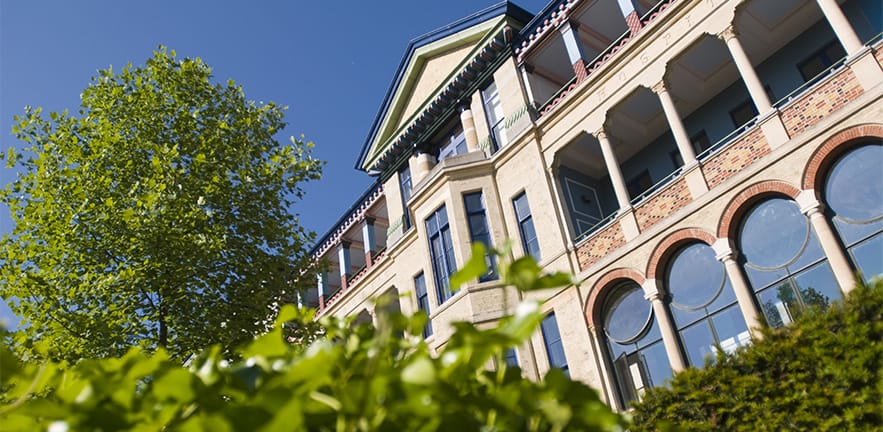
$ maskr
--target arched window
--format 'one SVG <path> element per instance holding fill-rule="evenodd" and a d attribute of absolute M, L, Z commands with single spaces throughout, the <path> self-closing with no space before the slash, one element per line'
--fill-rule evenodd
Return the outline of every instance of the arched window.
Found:
<path fill-rule="evenodd" d="M 642 288 L 634 281 L 627 281 L 613 288 L 604 305 L 603 312 L 603 328 L 608 344 L 610 359 L 615 373 L 616 381 L 623 406 L 627 406 L 630 402 L 639 398 L 645 389 L 663 384 L 671 375 L 670 364 L 661 337 L 657 322 L 654 318 L 651 303 L 645 299 Z"/>
<path fill-rule="evenodd" d="M 743 222 L 739 235 L 739 247 L 744 257 L 746 273 L 769 325 L 776 327 L 788 324 L 809 306 L 824 307 L 833 300 L 839 299 L 841 295 L 831 269 L 807 218 L 793 201 L 783 198 L 772 198 L 763 201 L 750 210 Z"/>
<path fill-rule="evenodd" d="M 706 244 L 696 242 L 679 250 L 670 263 L 666 277 L 666 286 L 671 296 L 671 311 L 682 344 L 692 366 L 703 367 L 706 357 L 714 354 L 718 346 L 725 351 L 731 352 L 741 345 L 747 344 L 750 340 L 748 329 L 737 303 L 735 294 L 725 272 L 723 264 L 718 261 L 712 248 Z"/>
<path fill-rule="evenodd" d="M 880 171 L 883 166 L 883 140 L 876 141 L 851 150 L 834 163 L 826 180 L 824 197 L 832 216 L 833 223 L 857 268 L 861 271 L 867 281 L 873 276 L 883 274 L 883 182 L 880 178 Z"/>

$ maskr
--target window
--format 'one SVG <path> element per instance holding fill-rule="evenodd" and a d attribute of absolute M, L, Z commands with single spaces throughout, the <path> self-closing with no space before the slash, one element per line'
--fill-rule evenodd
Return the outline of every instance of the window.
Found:
<path fill-rule="evenodd" d="M 743 126 L 759 115 L 752 100 L 749 98 L 742 102 L 730 111 L 729 114 L 734 125 L 734 127 L 738 128 Z"/>
<path fill-rule="evenodd" d="M 510 367 L 518 367 L 519 365 L 517 356 L 517 352 L 515 348 L 510 348 L 505 351 L 504 356 L 504 360 L 506 365 Z"/>
<path fill-rule="evenodd" d="M 653 183 L 648 170 L 645 170 L 627 182 L 626 186 L 630 197 L 635 198 L 651 188 Z"/>
<path fill-rule="evenodd" d="M 827 177 L 824 192 L 824 198 L 832 216 L 833 223 L 854 264 L 862 273 L 865 280 L 869 281 L 871 277 L 883 274 L 883 184 L 879 179 L 880 168 L 883 164 L 883 140 L 878 140 L 851 150 L 834 163 Z"/>
<path fill-rule="evenodd" d="M 467 153 L 467 146 L 464 132 L 461 125 L 457 124 L 442 136 L 439 145 L 439 154 L 438 161 L 442 160 L 452 156 L 463 154 Z"/>
<path fill-rule="evenodd" d="M 786 198 L 772 198 L 761 202 L 749 211 L 742 224 L 739 236 L 739 245 L 743 256 L 745 270 L 758 302 L 770 326 L 776 327 L 788 324 L 809 306 L 825 307 L 832 301 L 841 297 L 833 274 L 806 216 L 801 213 L 796 203 Z"/>
<path fill-rule="evenodd" d="M 449 282 L 450 277 L 456 270 L 456 265 L 452 243 L 452 239 L 445 206 L 443 205 L 431 215 L 426 221 L 426 227 L 430 250 L 434 279 L 438 297 L 438 303 L 441 304 L 451 297 L 452 293 Z"/>
<path fill-rule="evenodd" d="M 689 138 L 695 154 L 697 157 L 711 146 L 708 136 L 704 129 Z M 677 148 L 669 153 L 669 154 L 675 168 L 679 168 L 685 164 L 679 150 Z"/>
<path fill-rule="evenodd" d="M 500 101 L 498 89 L 493 81 L 486 88 L 481 91 L 481 94 L 485 113 L 491 134 L 493 146 L 492 151 L 496 151 L 507 143 L 506 130 L 503 125 L 505 119 Z"/>
<path fill-rule="evenodd" d="M 537 260 L 541 260 L 541 255 L 538 240 L 526 195 L 524 192 L 513 199 L 516 217 L 518 222 L 522 245 L 524 252 L 532 256 Z"/>
<path fill-rule="evenodd" d="M 404 165 L 399 171 L 399 182 L 402 201 L 403 215 L 403 231 L 408 230 L 411 226 L 411 218 L 407 203 L 412 193 L 412 181 L 410 169 L 408 164 L 406 161 Z"/>
<path fill-rule="evenodd" d="M 808 82 L 817 77 L 835 63 L 846 56 L 846 54 L 839 42 L 835 40 L 829 43 L 800 62 L 796 65 L 804 81 Z"/>
<path fill-rule="evenodd" d="M 482 192 L 477 192 L 464 195 L 464 200 L 470 236 L 472 243 L 481 242 L 488 248 L 492 247 L 491 235 L 488 227 L 486 215 L 485 205 Z M 479 282 L 484 282 L 497 279 L 495 264 L 495 257 L 488 251 L 485 258 L 488 271 L 479 277 Z"/>
<path fill-rule="evenodd" d="M 414 278 L 415 292 L 416 293 L 418 309 L 426 313 L 428 318 L 430 314 L 430 306 L 425 281 L 424 275 L 422 272 Z M 432 335 L 433 331 L 431 321 L 428 320 L 423 329 L 423 337 L 426 338 Z"/>
<path fill-rule="evenodd" d="M 670 308 L 682 344 L 692 366 L 702 367 L 707 357 L 714 357 L 719 346 L 725 352 L 732 353 L 739 346 L 748 344 L 750 340 L 748 329 L 737 303 L 734 291 L 727 277 L 723 264 L 715 258 L 715 253 L 711 247 L 703 243 L 693 243 L 678 251 L 669 266 L 665 282 L 671 297 Z"/>
<path fill-rule="evenodd" d="M 541 324 L 541 329 L 550 367 L 562 369 L 567 376 L 569 376 L 569 370 L 562 343 L 556 318 L 554 313 L 550 313 L 543 320 Z"/>
<path fill-rule="evenodd" d="M 672 375 L 669 361 L 650 302 L 645 299 L 643 289 L 634 281 L 626 281 L 613 288 L 606 299 L 602 312 L 603 331 L 606 336 L 609 358 L 612 365 L 622 405 L 627 407 L 631 401 L 638 400 L 646 389 L 661 385 Z"/>

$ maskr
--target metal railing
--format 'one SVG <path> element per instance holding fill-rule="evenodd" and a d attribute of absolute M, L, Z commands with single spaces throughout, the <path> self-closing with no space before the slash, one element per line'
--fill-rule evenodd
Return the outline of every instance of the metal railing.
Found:
<path fill-rule="evenodd" d="M 617 210 L 601 219 L 601 220 L 591 227 L 583 232 L 576 236 L 575 243 L 579 243 L 585 240 L 592 234 L 604 228 L 608 225 L 613 221 L 614 221 L 619 212 Z"/>
<path fill-rule="evenodd" d="M 674 182 L 679 177 L 683 170 L 683 167 L 679 167 L 658 182 L 653 185 L 636 197 L 631 200 L 630 203 L 633 207 L 637 206 L 653 195 L 657 192 L 663 190 L 668 185 Z"/>

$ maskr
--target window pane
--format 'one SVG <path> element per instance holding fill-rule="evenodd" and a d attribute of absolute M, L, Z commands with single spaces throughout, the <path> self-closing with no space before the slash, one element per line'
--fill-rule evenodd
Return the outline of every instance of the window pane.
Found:
<path fill-rule="evenodd" d="M 740 236 L 740 243 L 742 252 L 748 262 L 757 266 L 768 268 L 777 268 L 789 264 L 803 248 L 810 230 L 805 216 L 801 214 L 797 205 L 789 200 L 781 198 L 774 198 L 765 201 L 752 210 L 743 224 Z"/>
<path fill-rule="evenodd" d="M 651 317 L 652 309 L 651 304 L 644 298 L 642 289 L 636 285 L 611 302 L 607 309 L 607 319 L 605 323 L 605 331 L 610 338 L 618 342 L 627 342 L 633 340 L 642 334 L 648 324 Z"/>
<path fill-rule="evenodd" d="M 825 200 L 832 211 L 837 217 L 850 222 L 867 222 L 883 216 L 883 181 L 868 181 L 879 177 L 880 167 L 883 166 L 883 145 L 873 144 L 860 147 L 851 151 L 834 164 L 827 180 L 825 192 Z"/>
<path fill-rule="evenodd" d="M 842 298 L 839 289 L 831 269 L 827 262 L 823 262 L 795 277 L 796 284 L 801 294 L 804 304 L 808 306 L 813 306 L 826 307 L 830 302 Z"/>
<path fill-rule="evenodd" d="M 687 308 L 699 308 L 709 305 L 718 295 L 721 291 L 726 277 L 723 265 L 715 258 L 715 254 L 711 247 L 702 243 L 695 243 L 683 249 L 675 258 L 669 271 L 668 278 L 668 286 L 672 296 L 672 302 Z"/>
<path fill-rule="evenodd" d="M 541 329 L 543 336 L 550 366 L 563 369 L 567 372 L 568 366 L 562 344 L 556 317 L 553 313 L 544 318 L 541 324 Z"/>
<path fill-rule="evenodd" d="M 741 311 L 738 306 L 734 304 L 728 308 L 719 312 L 711 317 L 713 327 L 716 333 L 718 343 L 723 351 L 730 353 L 734 352 L 737 347 L 750 344 L 750 334 Z"/>
<path fill-rule="evenodd" d="M 789 324 L 800 314 L 800 306 L 792 288 L 792 284 L 790 280 L 786 280 L 776 286 L 770 287 L 758 294 L 758 299 L 768 323 L 772 327 L 778 327 Z"/>
<path fill-rule="evenodd" d="M 665 384 L 665 381 L 671 378 L 672 374 L 669 361 L 663 343 L 660 341 L 645 348 L 641 352 L 650 380 L 650 386 L 654 387 Z"/>
<path fill-rule="evenodd" d="M 527 200 L 526 194 L 523 193 L 517 197 L 513 200 L 515 208 L 516 216 L 519 221 L 529 216 L 530 216 L 530 212 Z"/>
<path fill-rule="evenodd" d="M 696 324 L 681 331 L 681 338 L 683 342 L 685 351 L 688 353 L 690 364 L 695 367 L 703 367 L 705 363 L 705 357 L 713 356 L 715 341 L 707 320 L 703 320 Z"/>
<path fill-rule="evenodd" d="M 869 281 L 871 277 L 883 275 L 883 232 L 866 241 L 855 246 L 851 249 L 852 255 L 858 267 L 861 271 L 866 281 Z"/>

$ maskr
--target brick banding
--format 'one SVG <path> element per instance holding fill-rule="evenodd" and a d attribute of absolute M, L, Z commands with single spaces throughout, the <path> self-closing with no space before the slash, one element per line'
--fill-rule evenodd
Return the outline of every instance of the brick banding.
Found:
<path fill-rule="evenodd" d="M 735 232 L 738 226 L 738 222 L 751 205 L 765 197 L 774 195 L 785 196 L 795 200 L 801 190 L 785 181 L 772 180 L 757 183 L 746 188 L 734 197 L 727 206 L 724 212 L 718 227 L 717 234 L 718 238 L 735 238 L 737 233 Z"/>
<path fill-rule="evenodd" d="M 584 270 L 607 255 L 625 244 L 625 239 L 620 222 L 616 221 L 605 228 L 591 235 L 587 241 L 577 247 L 577 256 L 581 271 Z"/>
<path fill-rule="evenodd" d="M 702 164 L 702 170 L 707 182 L 709 189 L 713 188 L 771 152 L 765 136 L 760 128 L 756 129 L 727 146 Z"/>
<path fill-rule="evenodd" d="M 629 268 L 618 268 L 608 272 L 601 277 L 593 286 L 587 302 L 585 313 L 587 322 L 590 327 L 594 327 L 596 322 L 600 324 L 599 320 L 602 308 L 600 303 L 608 291 L 616 285 L 615 282 L 626 280 L 630 280 L 636 282 L 639 286 L 645 282 L 645 278 L 639 271 Z"/>
<path fill-rule="evenodd" d="M 691 200 L 691 196 L 685 178 L 681 178 L 674 182 L 655 194 L 635 208 L 635 215 L 640 231 L 643 232 L 681 208 L 688 204 Z"/>
<path fill-rule="evenodd" d="M 855 146 L 863 143 L 864 139 L 873 138 L 883 139 L 883 125 L 877 124 L 866 124 L 856 126 L 840 131 L 829 138 L 815 150 L 806 165 L 802 181 L 803 189 L 814 189 L 818 191 L 822 190 L 824 183 L 824 178 L 831 165 L 844 153 Z"/>
<path fill-rule="evenodd" d="M 783 122 L 790 137 L 794 137 L 853 100 L 859 97 L 864 91 L 850 68 L 841 71 L 824 83 L 790 104 L 781 114 Z"/>

